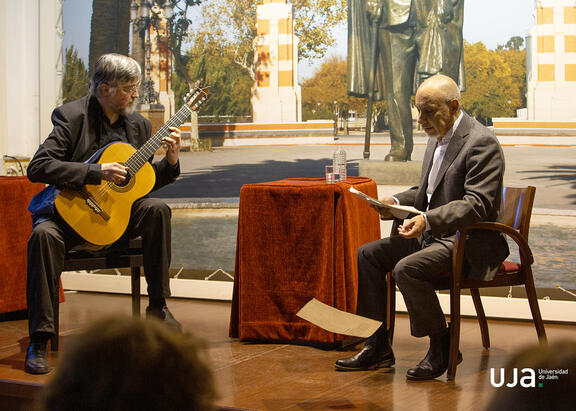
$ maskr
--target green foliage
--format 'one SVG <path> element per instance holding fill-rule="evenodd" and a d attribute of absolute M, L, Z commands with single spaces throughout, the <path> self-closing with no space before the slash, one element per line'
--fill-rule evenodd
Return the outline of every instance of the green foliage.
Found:
<path fill-rule="evenodd" d="M 65 103 L 76 100 L 88 94 L 89 86 L 89 78 L 87 70 L 83 61 L 78 56 L 77 50 L 72 46 L 66 50 L 64 75 L 62 84 L 63 92 L 63 102 Z"/>
<path fill-rule="evenodd" d="M 344 22 L 347 16 L 347 0 L 292 0 L 294 6 L 295 32 L 300 41 L 299 46 L 299 55 L 301 59 L 311 59 L 320 58 L 324 56 L 328 47 L 332 46 L 335 40 L 330 30 L 335 26 Z"/>
<path fill-rule="evenodd" d="M 338 56 L 332 56 L 325 60 L 310 79 L 305 80 L 302 86 L 302 115 L 304 121 L 312 119 L 332 119 L 336 110 L 335 101 L 341 117 L 346 117 L 346 112 L 354 110 L 357 114 L 365 113 L 366 109 L 367 99 L 352 97 L 347 95 L 347 63 L 346 59 Z M 384 102 L 375 102 L 373 107 L 375 118 L 384 110 L 385 106 Z"/>
<path fill-rule="evenodd" d="M 496 50 L 488 50 L 481 42 L 474 44 L 465 43 L 464 52 L 466 83 L 466 90 L 462 95 L 463 106 L 465 110 L 487 125 L 493 117 L 514 117 L 517 109 L 526 107 L 526 49 L 519 49 L 524 41 L 519 37 L 513 37 L 507 43 Z M 360 114 L 366 111 L 366 99 L 354 98 L 346 95 L 346 83 L 347 63 L 342 57 L 329 57 L 311 77 L 302 84 L 303 119 L 333 118 L 335 109 L 333 101 L 337 101 L 339 112 L 353 110 Z M 373 107 L 375 119 L 386 109 L 384 102 L 376 102 Z"/>
<path fill-rule="evenodd" d="M 173 88 L 178 99 L 184 95 L 188 87 L 186 82 L 202 79 L 204 84 L 211 86 L 212 96 L 201 111 L 200 115 L 229 116 L 246 116 L 251 114 L 250 96 L 255 77 L 254 56 L 254 41 L 256 41 L 256 12 L 259 0 L 214 0 L 202 3 L 201 14 L 189 31 L 192 47 L 183 58 L 186 68 L 186 74 L 179 73 L 173 77 Z M 347 0 L 295 0 L 291 2 L 295 15 L 295 32 L 299 39 L 299 59 L 321 57 L 334 41 L 331 30 L 335 25 L 344 21 L 346 17 Z"/>
<path fill-rule="evenodd" d="M 518 51 L 521 50 L 524 43 L 524 39 L 522 37 L 518 36 L 514 36 L 505 44 L 504 48 L 510 50 L 514 50 Z M 499 48 L 501 47 L 500 45 Z"/>
<path fill-rule="evenodd" d="M 526 77 L 525 49 L 521 50 L 517 49 L 522 44 L 514 36 L 504 47 L 500 47 L 496 50 L 487 50 L 483 43 L 479 42 L 474 44 L 465 43 L 464 50 L 464 57 L 466 80 L 466 90 L 462 95 L 463 106 L 465 110 L 487 125 L 495 117 L 515 117 L 516 109 L 525 107 Z"/>
<path fill-rule="evenodd" d="M 172 54 L 174 63 L 175 70 L 190 83 L 191 79 L 187 78 L 187 72 L 186 67 L 187 61 L 186 57 L 182 55 L 182 50 L 190 35 L 190 28 L 193 24 L 192 20 L 188 17 L 188 13 L 191 8 L 201 4 L 201 0 L 181 0 L 175 4 L 171 18 L 167 20 L 167 27 L 168 37 L 157 36 L 157 41 L 170 50 Z M 157 33 L 160 33 L 164 28 L 161 23 L 162 22 L 158 14 L 152 13 L 151 21 L 151 25 L 156 28 Z"/>
<path fill-rule="evenodd" d="M 186 56 L 188 62 L 187 66 L 189 78 L 201 81 L 202 85 L 210 86 L 211 92 L 210 98 L 200 110 L 199 115 L 226 116 L 249 116 L 251 112 L 250 96 L 253 82 L 252 78 L 247 70 L 234 63 L 232 54 L 215 43 L 198 42 L 188 52 Z M 178 105 L 188 90 L 187 81 L 183 80 L 181 76 L 175 74 L 173 78 L 173 85 Z"/>
<path fill-rule="evenodd" d="M 193 41 L 196 42 L 198 38 L 204 39 L 208 38 L 211 42 L 215 42 L 232 53 L 234 62 L 249 70 L 253 70 L 253 45 L 256 38 L 256 15 L 257 7 L 260 1 L 256 0 L 215 0 L 202 3 L 202 19 L 196 23 Z M 346 18 L 347 8 L 347 0 L 295 0 L 291 2 L 294 11 L 295 33 L 299 40 L 299 59 L 310 59 L 323 57 L 328 47 L 334 43 L 334 38 L 331 31 L 333 27 L 344 22 Z"/>

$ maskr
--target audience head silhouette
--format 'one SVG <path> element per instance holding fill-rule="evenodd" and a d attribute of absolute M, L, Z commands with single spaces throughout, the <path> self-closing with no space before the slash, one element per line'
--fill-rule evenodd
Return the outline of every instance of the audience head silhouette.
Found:
<path fill-rule="evenodd" d="M 46 387 L 42 400 L 42 408 L 48 410 L 212 410 L 215 393 L 211 372 L 205 360 L 200 342 L 190 336 L 173 331 L 160 322 L 153 320 L 136 320 L 126 317 L 118 318 L 101 319 L 76 337 L 59 362 L 55 374 Z"/>

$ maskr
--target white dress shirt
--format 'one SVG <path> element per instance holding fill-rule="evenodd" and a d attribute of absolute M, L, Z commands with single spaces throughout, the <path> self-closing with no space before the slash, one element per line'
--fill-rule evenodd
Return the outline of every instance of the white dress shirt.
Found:
<path fill-rule="evenodd" d="M 434 152 L 432 165 L 428 177 L 428 183 L 426 192 L 428 203 L 427 209 L 428 211 L 431 198 L 437 184 L 437 177 L 439 169 L 444 159 L 447 148 L 451 139 L 463 116 L 462 110 L 451 128 L 442 139 L 439 140 Z M 426 222 L 426 230 L 431 230 L 426 213 L 424 215 Z"/>

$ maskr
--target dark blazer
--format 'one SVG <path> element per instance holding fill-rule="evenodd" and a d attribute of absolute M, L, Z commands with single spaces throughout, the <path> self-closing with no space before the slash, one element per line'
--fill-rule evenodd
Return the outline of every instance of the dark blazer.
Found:
<path fill-rule="evenodd" d="M 449 247 L 453 247 L 455 232 L 459 229 L 480 221 L 496 221 L 500 212 L 502 203 L 503 179 L 505 165 L 504 156 L 500 145 L 493 133 L 464 112 L 463 117 L 448 145 L 445 156 L 438 173 L 436 188 L 431 197 L 429 208 L 426 214 L 433 236 L 439 241 L 445 242 Z M 494 277 L 502 261 L 508 256 L 509 252 L 505 238 L 500 233 L 484 230 L 475 230 L 470 232 L 465 253 L 466 275 L 474 279 L 488 280 Z M 395 196 L 401 204 L 413 205 L 420 210 L 426 210 L 428 203 L 426 191 L 435 148 L 437 144 L 436 140 L 430 138 L 424 157 L 420 184 Z"/>
<path fill-rule="evenodd" d="M 83 163 L 104 145 L 101 141 L 102 127 L 102 108 L 95 97 L 86 96 L 78 100 L 63 105 L 55 109 L 52 114 L 53 131 L 40 146 L 30 163 L 27 172 L 30 181 L 47 183 L 62 188 L 78 189 L 87 183 L 96 185 L 101 183 L 100 165 Z M 125 117 L 127 138 L 129 143 L 136 148 L 141 147 L 151 136 L 151 123 L 137 112 Z M 155 190 L 174 181 L 180 173 L 179 164 L 173 167 L 169 164 L 165 158 L 157 162 L 152 162 L 153 158 L 150 159 L 156 174 Z"/>

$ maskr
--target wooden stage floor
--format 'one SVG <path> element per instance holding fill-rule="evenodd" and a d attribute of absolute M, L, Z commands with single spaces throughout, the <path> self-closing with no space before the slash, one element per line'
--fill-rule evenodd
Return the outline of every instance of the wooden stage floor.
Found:
<path fill-rule="evenodd" d="M 474 319 L 467 319 L 462 322 L 461 345 L 464 361 L 458 368 L 456 380 L 448 383 L 444 376 L 432 381 L 414 383 L 406 380 L 405 373 L 422 359 L 427 349 L 427 339 L 417 339 L 409 336 L 409 322 L 406 315 L 398 315 L 394 346 L 397 362 L 394 368 L 387 370 L 352 372 L 336 372 L 332 366 L 336 359 L 350 355 L 350 351 L 322 350 L 314 347 L 282 344 L 255 344 L 242 342 L 228 338 L 230 303 L 180 299 L 170 299 L 169 304 L 170 309 L 186 330 L 206 341 L 219 393 L 218 405 L 225 409 L 229 407 L 262 410 L 474 410 L 482 409 L 496 389 L 490 385 L 490 367 L 502 368 L 510 355 L 523 346 L 538 342 L 532 323 L 489 320 L 492 348 L 488 351 L 482 349 L 479 327 Z M 17 404 L 26 404 L 26 398 L 39 390 L 52 375 L 36 376 L 26 374 L 23 369 L 27 339 L 27 320 L 0 321 L 0 409 L 18 409 Z M 119 313 L 130 315 L 130 296 L 87 293 L 66 293 L 66 302 L 61 305 L 61 352 L 66 350 L 67 339 L 98 317 Z M 576 327 L 572 325 L 546 324 L 549 342 L 567 338 L 576 339 Z M 51 356 L 51 364 L 57 366 L 58 359 L 56 354 Z"/>

